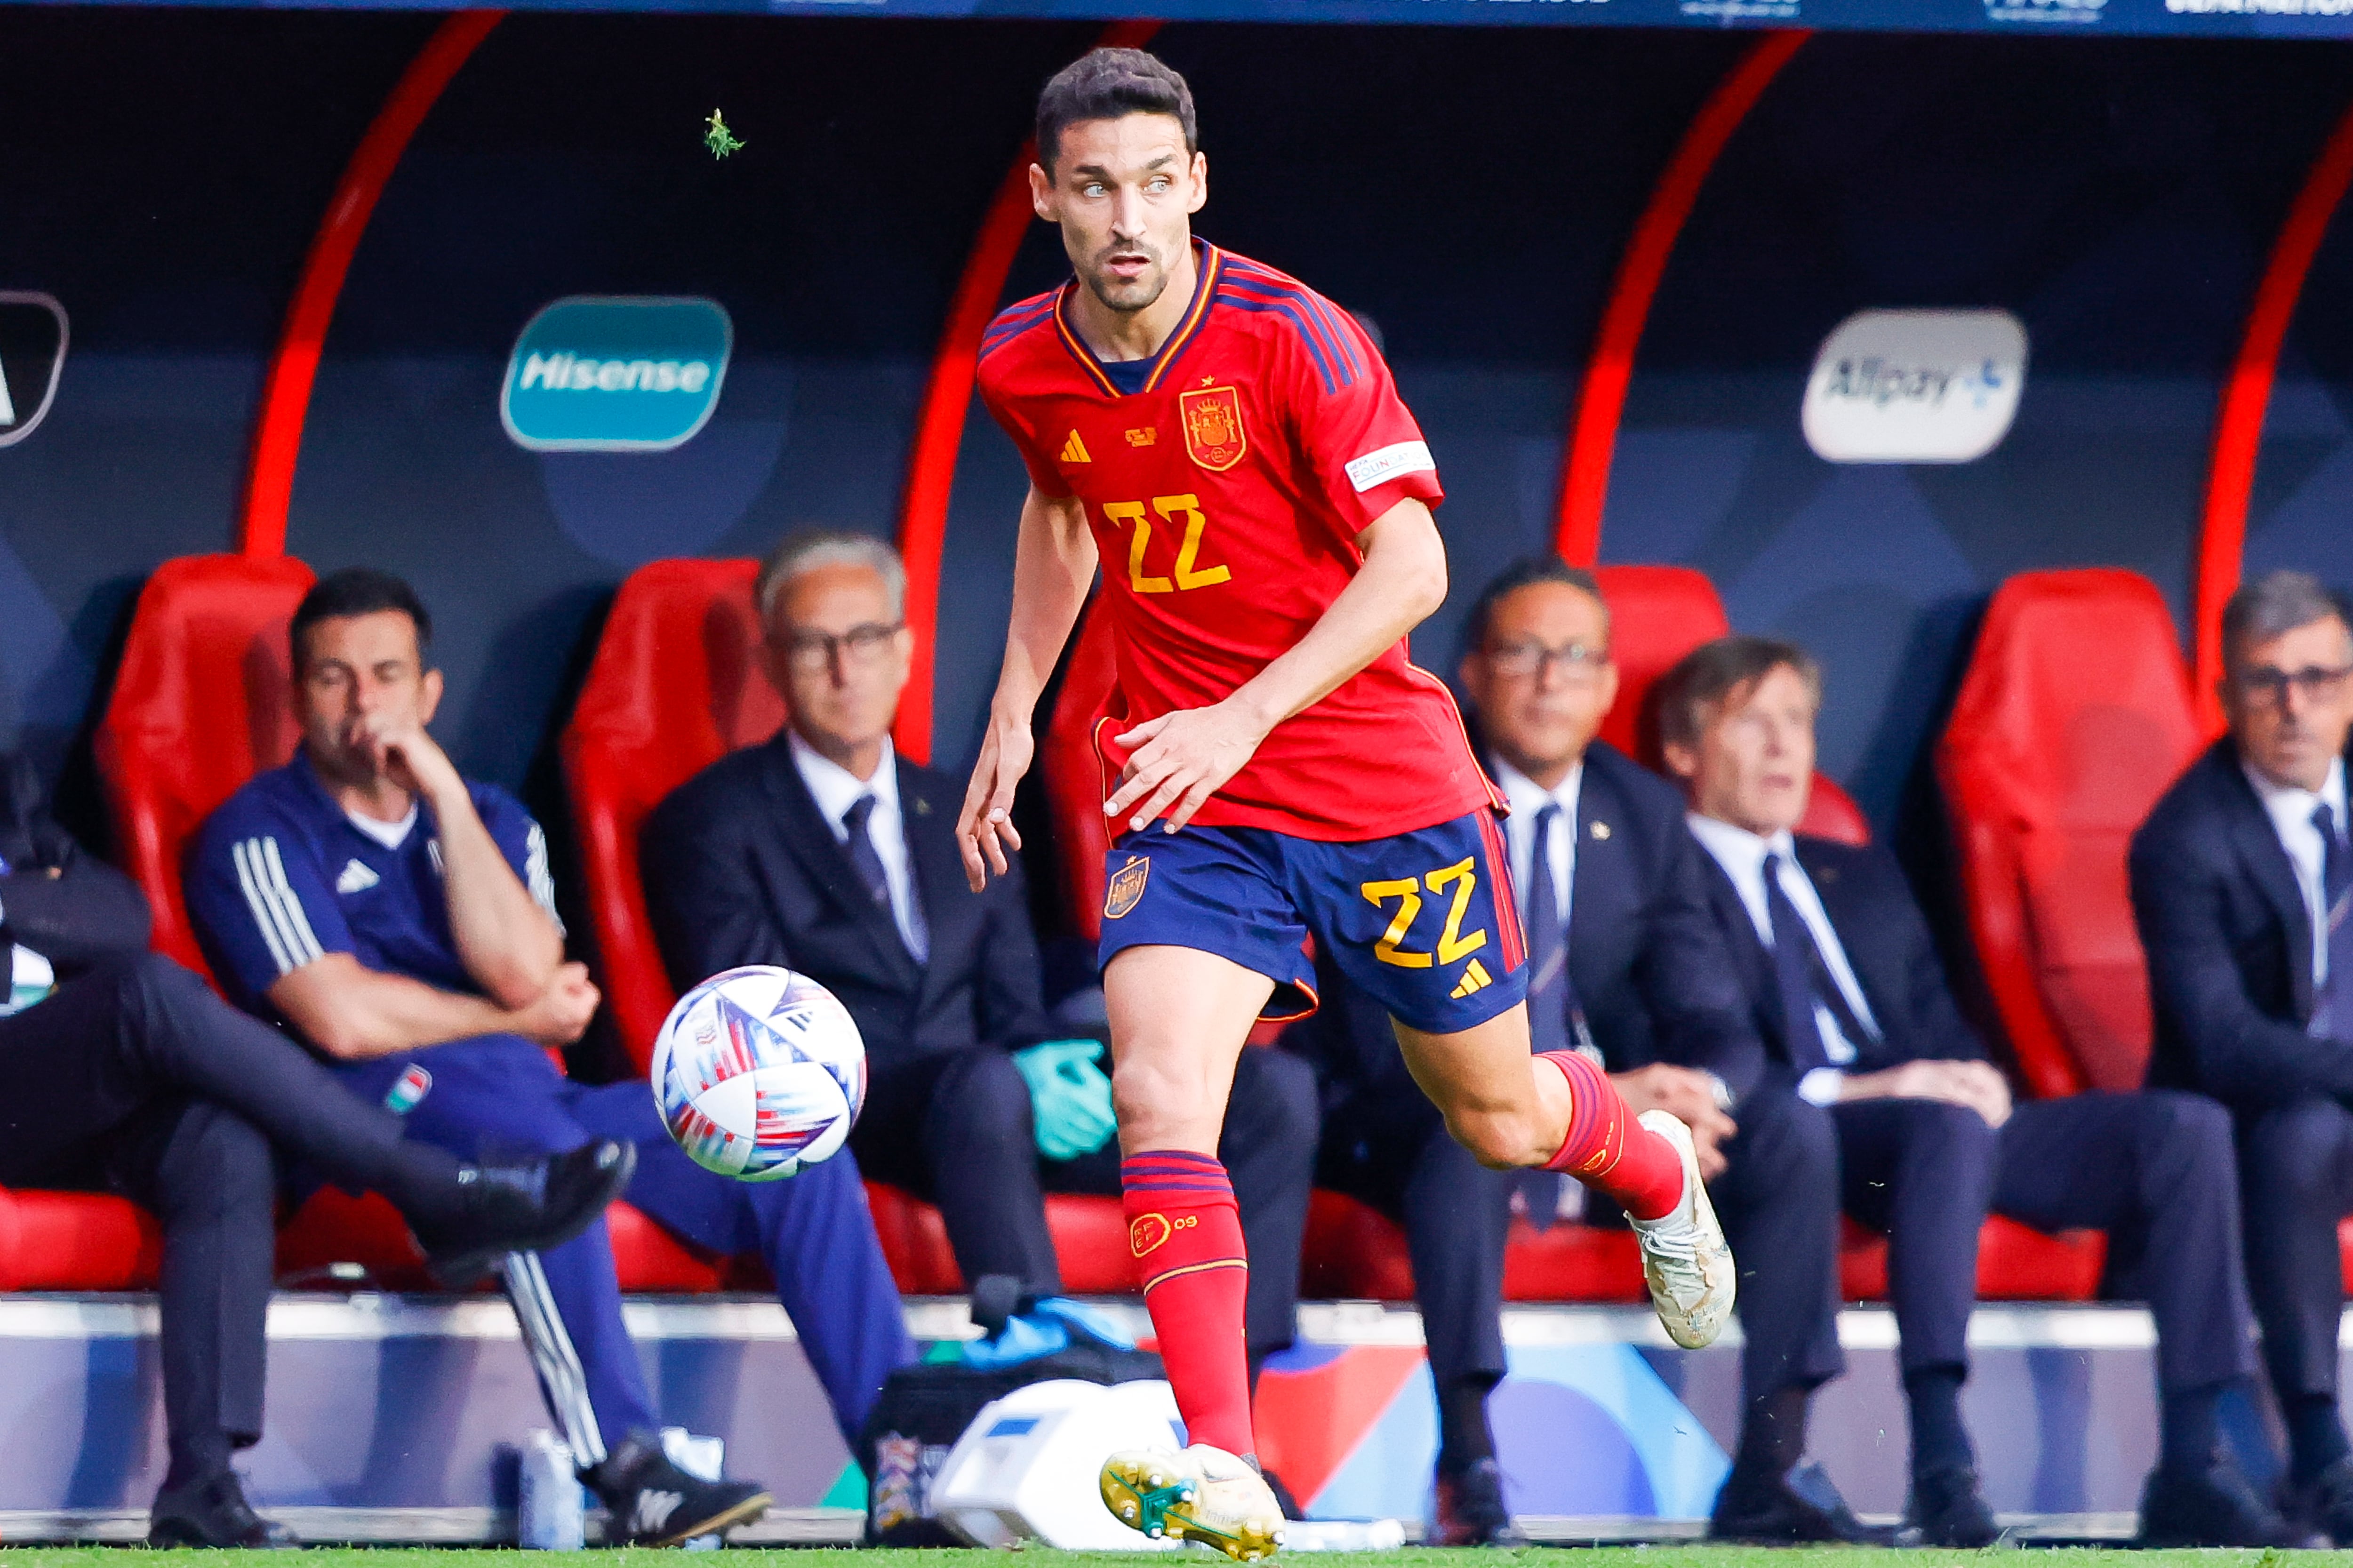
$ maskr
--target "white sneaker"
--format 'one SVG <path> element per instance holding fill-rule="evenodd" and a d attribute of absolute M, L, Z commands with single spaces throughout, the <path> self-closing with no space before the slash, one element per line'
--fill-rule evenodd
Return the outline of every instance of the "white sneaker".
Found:
<path fill-rule="evenodd" d="M 1655 1220 L 1629 1219 L 1641 1245 L 1645 1277 L 1658 1317 L 1675 1343 L 1686 1349 L 1702 1349 L 1715 1342 L 1734 1309 L 1736 1287 L 1735 1262 L 1700 1176 L 1693 1141 L 1685 1123 L 1665 1110 L 1653 1108 L 1639 1116 L 1639 1125 L 1668 1140 L 1677 1150 L 1684 1173 L 1683 1197 L 1674 1209 Z"/>
<path fill-rule="evenodd" d="M 1282 1513 L 1270 1487 L 1252 1465 L 1225 1450 L 1197 1443 L 1179 1453 L 1164 1450 L 1133 1450 L 1113 1454 L 1102 1467 L 1098 1482 L 1103 1501 L 1116 1518 L 1153 1540 L 1167 1537 L 1196 1542 L 1241 1562 L 1272 1557 L 1284 1539 Z"/>

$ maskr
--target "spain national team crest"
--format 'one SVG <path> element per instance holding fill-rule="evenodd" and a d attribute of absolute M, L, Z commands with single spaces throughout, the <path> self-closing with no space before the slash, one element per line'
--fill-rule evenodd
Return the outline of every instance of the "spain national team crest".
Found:
<path fill-rule="evenodd" d="M 1189 456 L 1202 468 L 1219 472 L 1231 468 L 1246 454 L 1247 447 L 1239 387 L 1227 386 L 1186 391 L 1180 395 L 1183 429 Z"/>
<path fill-rule="evenodd" d="M 1141 1259 L 1167 1241 L 1174 1231 L 1171 1224 L 1165 1215 L 1155 1212 L 1137 1216 L 1129 1228 L 1132 1256 Z"/>
<path fill-rule="evenodd" d="M 1150 867 L 1148 858 L 1134 855 L 1109 880 L 1103 911 L 1105 919 L 1119 919 L 1131 912 L 1145 892 Z"/>

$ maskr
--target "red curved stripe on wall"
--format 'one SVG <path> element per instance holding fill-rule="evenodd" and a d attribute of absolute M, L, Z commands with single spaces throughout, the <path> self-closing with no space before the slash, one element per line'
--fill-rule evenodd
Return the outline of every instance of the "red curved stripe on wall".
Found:
<path fill-rule="evenodd" d="M 456 72 L 506 13 L 495 9 L 454 13 L 439 26 L 395 86 L 345 167 L 309 252 L 266 381 L 252 454 L 240 531 L 240 550 L 248 556 L 274 557 L 283 553 L 292 483 L 303 430 L 323 342 L 353 258 L 380 196 L 416 132 Z"/>
<path fill-rule="evenodd" d="M 2240 582 L 2251 490 L 2279 353 L 2312 263 L 2333 216 L 2353 181 L 2353 107 L 2348 107 L 2316 161 L 2282 227 L 2250 310 L 2245 335 L 2221 396 L 2197 562 L 2192 610 L 2193 685 L 2200 721 L 2211 731 L 2223 726 L 2217 689 L 2222 671 L 2220 622 L 2222 606 Z"/>
<path fill-rule="evenodd" d="M 1564 460 L 1556 541 L 1556 551 L 1570 563 L 1590 566 L 1598 557 L 1604 507 L 1617 436 L 1639 342 L 1664 269 L 1704 184 L 1728 141 L 1772 80 L 1810 34 L 1804 30 L 1777 30 L 1765 37 L 1715 88 L 1685 132 L 1633 231 L 1615 279 L 1580 389 Z"/>
<path fill-rule="evenodd" d="M 950 498 L 982 334 L 995 313 L 1012 264 L 1033 216 L 1027 180 L 1035 145 L 1026 139 L 983 220 L 953 297 L 917 419 L 899 521 L 898 542 L 907 571 L 904 619 L 913 634 L 913 668 L 892 731 L 895 749 L 919 763 L 928 763 L 932 746 L 939 578 Z M 1115 22 L 1099 38 L 1097 47 L 1141 47 L 1158 31 L 1159 21 Z"/>

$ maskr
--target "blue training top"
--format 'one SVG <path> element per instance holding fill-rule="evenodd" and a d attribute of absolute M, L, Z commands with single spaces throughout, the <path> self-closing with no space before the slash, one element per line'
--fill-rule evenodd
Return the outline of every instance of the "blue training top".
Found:
<path fill-rule="evenodd" d="M 284 1025 L 265 994 L 280 977 L 330 952 L 349 952 L 370 970 L 400 974 L 445 991 L 481 994 L 456 952 L 443 889 L 440 845 L 429 808 L 424 807 L 400 846 L 391 848 L 356 826 L 328 792 L 303 752 L 289 764 L 256 776 L 222 805 L 205 824 L 187 870 L 186 891 L 190 915 L 208 961 L 231 1000 L 245 1010 Z M 495 784 L 469 783 L 473 805 L 506 859 L 542 908 L 556 918 L 544 834 L 518 801 Z"/>

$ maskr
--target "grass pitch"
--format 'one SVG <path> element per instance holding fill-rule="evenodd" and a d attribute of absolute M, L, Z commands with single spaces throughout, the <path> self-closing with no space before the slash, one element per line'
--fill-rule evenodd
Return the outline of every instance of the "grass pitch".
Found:
<path fill-rule="evenodd" d="M 1387 1552 L 1287 1554 L 1281 1560 L 1316 1568 L 1525 1568 L 1539 1561 L 1556 1568 L 1933 1568 L 2014 1555 L 2010 1552 L 1904 1551 L 1832 1547 L 1788 1549 L 1691 1546 L 1629 1548 L 1532 1548 L 1512 1552 L 1412 1548 Z M 1018 1553 L 902 1550 L 774 1549 L 730 1551 L 727 1568 L 985 1568 L 1018 1562 L 1018 1568 L 1138 1568 L 1142 1555 L 1026 1550 Z M 554 1568 L 551 1554 L 491 1549 L 322 1548 L 292 1560 L 273 1552 L 174 1552 L 170 1561 L 206 1568 Z M 2353 1552 L 2291 1552 L 2243 1551 L 2135 1552 L 2107 1549 L 2025 1549 L 2028 1568 L 2295 1568 L 2353 1563 Z M 0 1554 L 0 1568 L 123 1568 L 125 1552 L 145 1552 L 145 1548 L 16 1548 Z M 638 1549 L 572 1553 L 581 1568 L 684 1568 L 699 1560 L 673 1552 Z M 1204 1566 L 1223 1562 L 1206 1552 L 1187 1552 L 1183 1560 Z"/>

